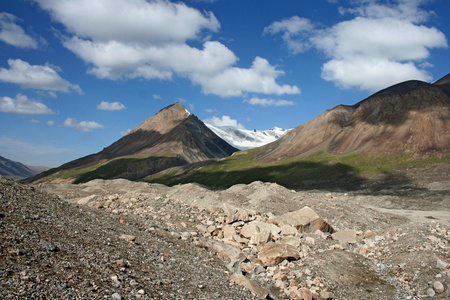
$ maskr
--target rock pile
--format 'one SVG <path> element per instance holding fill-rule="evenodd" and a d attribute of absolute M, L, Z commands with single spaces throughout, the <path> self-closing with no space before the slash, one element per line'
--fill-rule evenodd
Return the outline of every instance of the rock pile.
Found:
<path fill-rule="evenodd" d="M 402 218 L 382 214 L 359 205 L 365 199 L 358 195 L 356 203 L 350 196 L 336 193 L 297 193 L 273 184 L 253 183 L 247 186 L 239 185 L 224 191 L 211 191 L 192 184 L 170 188 L 163 186 L 121 181 L 97 181 L 77 186 L 49 186 L 66 200 L 80 206 L 100 211 L 107 211 L 121 220 L 137 216 L 142 222 L 140 229 L 153 234 L 164 233 L 181 242 L 203 249 L 219 258 L 226 267 L 230 283 L 250 291 L 259 298 L 285 299 L 344 299 L 367 298 L 390 299 L 420 299 L 429 295 L 442 300 L 450 295 L 450 263 L 450 229 L 437 223 L 413 224 Z M 141 239 L 134 234 L 124 232 L 122 239 L 132 244 L 141 243 Z M 290 210 L 284 212 L 263 197 L 289 204 Z M 171 256 L 161 255 L 161 261 L 167 261 Z M 278 212 L 269 211 L 267 207 L 272 207 Z M 238 198 L 244 205 L 237 205 Z M 320 217 L 326 212 L 327 218 Z M 278 199 L 282 194 L 286 199 Z M 262 209 L 257 205 L 262 202 Z"/>

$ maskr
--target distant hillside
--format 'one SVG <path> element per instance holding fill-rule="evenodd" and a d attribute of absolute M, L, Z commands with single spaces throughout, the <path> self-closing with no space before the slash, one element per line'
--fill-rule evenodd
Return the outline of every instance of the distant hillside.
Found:
<path fill-rule="evenodd" d="M 391 155 L 402 155 L 406 157 L 418 159 L 429 158 L 433 156 L 442 157 L 450 153 L 450 98 L 443 85 L 437 84 L 430 84 L 419 81 L 407 81 L 380 91 L 353 106 L 340 105 L 325 112 L 316 118 L 290 131 L 286 136 L 267 146 L 263 146 L 254 153 L 254 159 L 261 163 L 268 163 L 288 159 L 303 157 L 322 151 L 338 154 L 355 152 L 372 156 Z"/>
<path fill-rule="evenodd" d="M 37 174 L 38 173 L 27 166 L 19 162 L 13 161 L 0 156 L 0 174 L 1 176 L 18 178 L 22 178 L 32 176 Z"/>
<path fill-rule="evenodd" d="M 135 180 L 171 167 L 184 165 L 196 162 L 227 157 L 237 150 L 208 129 L 197 117 L 187 111 L 181 103 L 177 103 L 163 109 L 143 122 L 128 134 L 96 154 L 92 154 L 67 163 L 57 168 L 47 171 L 27 181 L 66 181 L 83 182 L 98 178 L 104 179 L 117 178 L 123 178 Z"/>
<path fill-rule="evenodd" d="M 290 188 L 331 186 L 338 187 L 344 181 L 354 186 L 359 186 L 364 181 L 361 176 L 369 174 L 384 174 L 376 178 L 383 178 L 387 183 L 397 180 L 401 180 L 401 176 L 390 176 L 391 172 L 408 167 L 450 162 L 450 76 L 448 75 L 432 84 L 419 81 L 409 81 L 394 85 L 378 92 L 354 105 L 340 105 L 326 111 L 318 117 L 291 130 L 287 134 L 270 144 L 254 149 L 237 152 L 227 159 L 199 168 L 191 168 L 182 172 L 176 169 L 149 177 L 147 181 L 171 184 L 195 182 L 214 187 L 226 187 L 239 183 L 249 183 L 256 180 L 276 182 Z"/>

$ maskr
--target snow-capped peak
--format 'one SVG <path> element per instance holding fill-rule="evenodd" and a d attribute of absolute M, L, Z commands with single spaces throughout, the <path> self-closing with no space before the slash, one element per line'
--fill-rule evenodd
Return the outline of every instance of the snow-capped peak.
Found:
<path fill-rule="evenodd" d="M 217 126 L 207 123 L 204 124 L 220 137 L 226 141 L 233 146 L 241 150 L 254 148 L 259 147 L 272 142 L 285 135 L 289 130 L 276 127 L 266 130 L 251 130 L 243 128 L 231 126 Z"/>

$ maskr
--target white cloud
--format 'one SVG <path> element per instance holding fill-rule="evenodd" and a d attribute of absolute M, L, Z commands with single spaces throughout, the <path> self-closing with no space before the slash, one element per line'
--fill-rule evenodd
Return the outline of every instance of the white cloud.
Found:
<path fill-rule="evenodd" d="M 17 94 L 15 99 L 8 97 L 0 97 L 0 111 L 8 113 L 29 114 L 54 114 L 54 112 L 44 104 L 38 101 L 29 98 L 25 95 Z"/>
<path fill-rule="evenodd" d="M 58 72 L 60 68 L 49 64 L 41 65 L 32 65 L 20 59 L 10 59 L 7 61 L 10 69 L 0 68 L 0 81 L 10 83 L 18 84 L 23 88 L 27 88 L 45 90 L 50 92 L 62 92 L 67 93 L 73 90 L 81 94 L 82 90 L 78 85 L 72 84 L 59 76 Z"/>
<path fill-rule="evenodd" d="M 254 97 L 248 100 L 244 100 L 245 103 L 248 103 L 252 105 L 259 105 L 265 107 L 274 106 L 272 107 L 291 106 L 296 104 L 292 101 L 286 100 L 263 99 L 256 97 Z"/>
<path fill-rule="evenodd" d="M 220 24 L 212 12 L 201 12 L 182 3 L 173 3 L 166 0 L 123 0 L 119 1 L 99 0 L 95 1 L 81 0 L 76 2 L 69 0 L 35 0 L 52 15 L 55 20 L 64 24 L 70 35 L 63 38 L 63 45 L 89 64 L 88 72 L 98 77 L 111 80 L 136 78 L 170 80 L 177 76 L 181 76 L 190 79 L 192 83 L 200 85 L 205 93 L 223 96 L 238 96 L 248 91 L 263 93 L 299 93 L 299 89 L 294 86 L 280 85 L 274 81 L 282 71 L 262 74 L 253 68 L 243 69 L 234 67 L 238 59 L 234 53 L 219 41 L 205 41 L 202 48 L 191 47 L 187 42 L 194 39 L 198 41 L 209 39 L 211 34 L 220 30 Z M 227 80 L 221 87 L 221 80 L 224 75 Z M 258 86 L 254 82 L 258 80 L 265 81 Z M 245 77 L 243 82 L 239 80 Z"/>
<path fill-rule="evenodd" d="M 104 126 L 94 121 L 82 121 L 78 122 L 76 119 L 72 118 L 67 118 L 64 123 L 64 126 L 74 128 L 80 131 L 87 132 L 88 132 L 92 131 L 96 129 L 100 129 L 104 128 Z"/>
<path fill-rule="evenodd" d="M 98 108 L 96 109 L 107 111 L 114 111 L 126 109 L 126 106 L 123 104 L 119 102 L 112 102 L 102 101 L 99 105 L 95 106 Z"/>
<path fill-rule="evenodd" d="M 123 43 L 144 43 L 153 44 L 185 42 L 186 40 L 198 38 L 203 29 L 215 32 L 219 30 L 220 25 L 213 13 L 207 12 L 203 13 L 180 2 L 174 3 L 164 0 L 124 0 L 120 1 L 102 0 L 81 0 L 77 1 L 67 0 L 35 0 L 45 9 L 49 11 L 54 19 L 64 24 L 68 30 L 78 36 L 98 41 L 109 41 L 113 40 Z"/>
<path fill-rule="evenodd" d="M 163 98 L 158 94 L 154 94 L 152 95 L 153 99 L 157 100 L 161 100 Z"/>
<path fill-rule="evenodd" d="M 224 97 L 241 96 L 246 92 L 250 92 L 268 94 L 300 94 L 300 90 L 297 86 L 283 85 L 281 86 L 276 83 L 276 78 L 285 73 L 270 65 L 266 59 L 260 57 L 256 57 L 252 64 L 251 68 L 247 69 L 234 67 L 229 68 L 222 72 L 209 77 L 197 75 L 193 80 L 201 85 L 204 93 L 207 94 L 214 94 Z"/>
<path fill-rule="evenodd" d="M 223 114 L 222 118 L 219 118 L 215 116 L 204 120 L 204 123 L 207 123 L 217 127 L 221 127 L 225 126 L 237 128 L 241 129 L 245 129 L 245 127 L 236 120 L 235 119 L 231 119 L 230 116 L 224 115 Z"/>
<path fill-rule="evenodd" d="M 322 66 L 322 78 L 328 81 L 332 81 L 339 87 L 345 89 L 356 87 L 362 90 L 375 91 L 389 86 L 395 83 L 413 79 L 425 81 L 429 81 L 433 78 L 423 70 L 419 70 L 414 63 L 410 62 L 403 63 L 380 58 L 360 57 L 352 57 L 354 58 L 339 60 L 335 59 L 329 61 Z M 391 70 L 391 72 L 386 72 L 386 70 Z"/>
<path fill-rule="evenodd" d="M 21 26 L 17 25 L 17 22 L 22 21 L 14 15 L 4 12 L 0 13 L 0 40 L 10 45 L 21 48 L 27 48 L 38 49 L 38 42 L 32 37 L 26 33 Z"/>
<path fill-rule="evenodd" d="M 53 126 L 55 122 L 53 121 L 55 120 L 50 120 L 45 123 L 49 126 Z"/>
<path fill-rule="evenodd" d="M 432 13 L 419 8 L 423 0 L 398 0 L 391 4 L 379 4 L 379 1 L 365 1 L 358 7 L 349 9 L 341 8 L 341 13 L 356 15 L 353 19 L 340 22 L 329 28 L 323 29 L 317 29 L 313 26 L 309 26 L 309 32 L 302 33 L 300 28 L 294 27 L 281 26 L 282 22 L 272 24 L 269 28 L 278 28 L 278 32 L 274 30 L 267 32 L 281 34 L 293 54 L 306 50 L 306 48 L 295 48 L 289 44 L 309 45 L 325 53 L 329 59 L 322 67 L 322 78 L 333 82 L 341 88 L 356 88 L 372 92 L 390 85 L 406 80 L 415 79 L 427 81 L 432 79 L 425 68 L 429 64 L 425 61 L 430 55 L 430 49 L 448 47 L 445 35 L 436 28 L 422 25 Z M 296 20 L 295 16 L 290 20 Z"/>
<path fill-rule="evenodd" d="M 283 40 L 286 44 L 289 50 L 294 54 L 298 53 L 303 52 L 309 48 L 310 44 L 306 38 L 311 32 L 314 28 L 314 24 L 310 20 L 305 18 L 301 18 L 297 16 L 293 16 L 293 17 L 279 21 L 277 21 L 266 27 L 263 32 L 265 34 L 281 34 Z"/>

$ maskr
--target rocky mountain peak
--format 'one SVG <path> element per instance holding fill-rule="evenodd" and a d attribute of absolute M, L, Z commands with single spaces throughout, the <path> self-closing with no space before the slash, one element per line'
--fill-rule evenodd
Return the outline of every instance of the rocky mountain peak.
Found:
<path fill-rule="evenodd" d="M 168 132 L 192 114 L 185 108 L 183 104 L 178 102 L 160 110 L 157 114 L 153 116 L 148 118 L 140 124 L 137 128 L 133 129 L 130 133 L 135 132 L 139 130 L 150 131 L 154 131 L 159 133 L 164 134 Z"/>

